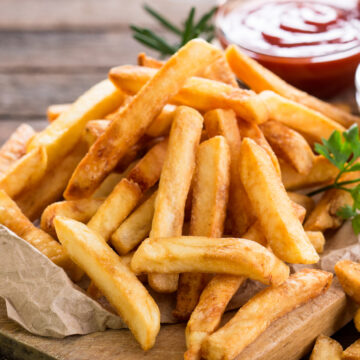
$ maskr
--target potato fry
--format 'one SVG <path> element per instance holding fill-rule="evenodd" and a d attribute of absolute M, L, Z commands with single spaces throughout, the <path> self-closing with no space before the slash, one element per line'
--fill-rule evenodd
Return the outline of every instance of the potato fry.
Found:
<path fill-rule="evenodd" d="M 204 112 L 219 108 L 231 109 L 240 117 L 250 122 L 263 123 L 268 119 L 268 113 L 267 108 L 263 102 L 254 92 L 228 85 L 218 81 L 206 79 L 199 77 L 190 77 L 177 94 L 170 99 L 168 99 L 171 103 L 179 105 L 185 105 Z M 135 94 L 151 79 L 163 69 L 159 70 L 149 68 L 132 66 L 127 65 L 114 68 L 109 73 L 110 80 L 121 89 L 129 94 Z"/>
<path fill-rule="evenodd" d="M 34 226 L 30 220 L 24 215 L 14 201 L 2 190 L 0 190 L 0 224 L 5 226 L 27 242 L 33 246 L 57 265 L 63 268 L 74 281 L 80 280 L 83 274 L 83 273 L 71 260 L 60 244 L 48 234 Z"/>
<path fill-rule="evenodd" d="M 343 351 L 341 360 L 360 360 L 360 339 L 356 341 Z"/>
<path fill-rule="evenodd" d="M 159 238 L 150 238 L 145 240 L 136 251 L 131 262 L 131 268 L 136 272 L 180 273 L 185 272 L 196 272 L 225 274 L 245 276 L 266 284 L 278 285 L 287 279 L 289 272 L 288 266 L 280 260 L 269 250 L 253 241 L 244 239 L 230 238 L 214 238 L 190 236 L 181 236 L 183 237 Z"/>
<path fill-rule="evenodd" d="M 337 262 L 334 269 L 336 274 L 343 289 L 347 295 L 357 303 L 360 304 L 360 264 L 349 260 L 343 260 Z"/>
<path fill-rule="evenodd" d="M 129 173 L 126 178 L 122 179 L 93 216 L 88 223 L 88 227 L 97 232 L 107 241 L 114 232 L 137 205 L 145 192 L 158 181 L 165 159 L 167 147 L 167 139 L 153 147 L 148 152 L 136 165 Z"/>
<path fill-rule="evenodd" d="M 85 126 L 83 136 L 84 140 L 86 141 L 90 148 L 93 144 L 106 130 L 110 124 L 112 122 L 109 120 L 90 120 Z"/>
<path fill-rule="evenodd" d="M 146 131 L 145 134 L 152 137 L 166 136 L 169 134 L 171 126 L 172 123 L 176 112 L 177 106 L 169 104 L 166 104 L 163 108 L 160 113 L 149 126 Z"/>
<path fill-rule="evenodd" d="M 1 146 L 0 151 L 0 174 L 2 174 L 8 170 L 11 165 L 12 165 L 19 159 L 26 154 L 26 146 L 28 142 L 35 134 L 35 132 L 31 126 L 26 124 L 21 124 L 11 135 L 9 139 Z"/>
<path fill-rule="evenodd" d="M 355 314 L 353 321 L 354 321 L 354 324 L 358 332 L 360 332 L 360 309 L 358 309 Z"/>
<path fill-rule="evenodd" d="M 301 205 L 306 210 L 306 214 L 310 213 L 314 208 L 315 207 L 315 203 L 313 199 L 309 196 L 293 192 L 287 192 L 288 195 L 290 199 L 291 200 L 299 205 Z"/>
<path fill-rule="evenodd" d="M 304 269 L 292 275 L 285 282 L 278 286 L 267 288 L 256 295 L 240 308 L 236 314 L 227 324 L 211 335 L 204 342 L 202 348 L 202 354 L 205 359 L 209 360 L 232 359 L 236 357 L 244 348 L 252 342 L 263 332 L 269 327 L 272 322 L 301 305 L 327 291 L 331 284 L 333 275 L 327 272 L 313 269 Z"/>
<path fill-rule="evenodd" d="M 108 197 L 118 183 L 126 176 L 123 171 L 123 173 L 121 173 L 113 172 L 108 175 L 98 188 L 93 194 L 92 196 L 93 198 L 97 198 Z"/>
<path fill-rule="evenodd" d="M 48 167 L 56 166 L 59 159 L 63 158 L 68 152 L 72 150 L 79 140 L 86 124 L 89 120 L 100 119 L 118 107 L 124 99 L 124 94 L 120 91 L 108 80 L 104 80 L 94 86 L 76 100 L 67 111 L 61 114 L 57 120 L 48 125 L 46 129 L 35 135 L 28 145 L 28 151 L 30 151 L 44 145 L 48 158 Z"/>
<path fill-rule="evenodd" d="M 252 211 L 250 202 L 248 198 L 240 178 L 238 162 L 239 163 L 241 140 L 235 113 L 231 110 L 216 109 L 205 114 L 204 118 L 204 122 L 207 134 L 211 137 L 218 135 L 224 136 L 228 143 L 230 148 L 231 158 L 231 165 L 230 170 L 231 174 L 230 179 L 230 190 L 231 196 L 229 200 L 228 208 L 231 224 L 231 233 L 235 236 L 241 236 L 255 220 L 255 216 Z"/>
<path fill-rule="evenodd" d="M 343 125 L 347 128 L 354 123 L 359 123 L 360 118 L 333 105 L 320 100 L 290 85 L 266 68 L 242 52 L 234 45 L 230 45 L 226 51 L 226 58 L 232 70 L 240 80 L 244 81 L 250 88 L 257 92 L 260 92 L 266 90 L 271 90 L 289 99 L 299 103 L 321 113 Z"/>
<path fill-rule="evenodd" d="M 251 139 L 247 138 L 242 142 L 240 164 L 240 170 L 241 178 L 254 210 L 261 224 L 264 234 L 268 241 L 271 248 L 279 258 L 290 263 L 301 263 L 308 264 L 315 263 L 320 259 L 311 243 L 307 237 L 303 228 L 294 211 L 290 200 L 283 186 L 269 157 L 265 151 Z"/>
<path fill-rule="evenodd" d="M 155 208 L 150 237 L 155 238 L 159 237 L 180 236 L 182 231 L 186 199 L 188 195 L 195 166 L 195 156 L 200 139 L 203 122 L 203 118 L 196 110 L 186 107 L 178 107 L 170 133 L 169 139 L 168 152 L 160 179 L 158 193 L 155 204 Z M 153 289 L 159 292 L 172 292 L 176 291 L 178 283 L 178 274 L 167 275 L 161 274 L 149 274 L 148 278 L 149 284 Z"/>
<path fill-rule="evenodd" d="M 143 53 L 139 53 L 137 57 L 137 62 L 139 66 L 143 66 L 157 69 L 161 68 L 164 64 L 164 62 L 151 57 L 147 55 L 145 54 L 147 53 L 141 52 Z"/>
<path fill-rule="evenodd" d="M 58 216 L 54 221 L 56 230 L 58 237 L 71 258 L 83 269 L 101 292 L 108 300 L 128 326 L 131 331 L 144 350 L 150 349 L 154 344 L 155 340 L 160 328 L 160 313 L 157 305 L 145 288 L 136 277 L 120 259 L 116 253 L 112 250 L 98 234 L 90 229 L 85 225 L 77 221 Z"/>
<path fill-rule="evenodd" d="M 325 239 L 324 234 L 320 231 L 306 231 L 306 234 L 317 252 L 319 254 L 323 252 L 326 240 Z"/>
<path fill-rule="evenodd" d="M 279 122 L 269 120 L 260 126 L 260 127 L 275 154 L 289 164 L 300 174 L 308 174 L 311 170 L 313 166 L 315 156 L 310 146 L 302 135 Z"/>
<path fill-rule="evenodd" d="M 44 147 L 40 147 L 33 150 L 19 159 L 8 168 L 0 177 L 0 189 L 5 191 L 10 197 L 14 197 L 27 188 L 29 188 L 38 182 L 44 176 L 47 166 L 47 156 Z"/>
<path fill-rule="evenodd" d="M 47 109 L 47 118 L 49 122 L 53 122 L 55 120 L 64 112 L 68 110 L 71 106 L 72 105 L 67 103 L 65 104 L 58 104 L 50 105 Z"/>
<path fill-rule="evenodd" d="M 199 146 L 196 159 L 196 165 L 193 182 L 192 201 L 192 209 L 190 227 L 190 235 L 213 237 L 222 237 L 229 191 L 230 150 L 225 138 L 221 136 L 215 136 L 204 142 Z M 198 274 L 186 273 L 180 275 L 179 284 L 177 294 L 177 302 L 173 315 L 180 319 L 184 320 L 188 319 L 195 307 L 199 299 L 202 290 L 205 284 L 205 279 L 203 274 Z"/>
<path fill-rule="evenodd" d="M 118 116 L 111 124 L 105 133 L 99 138 L 79 165 L 74 173 L 66 191 L 67 198 L 71 199 L 87 197 L 92 194 L 98 185 L 124 155 L 129 147 L 133 145 L 139 140 L 153 120 L 172 96 L 176 94 L 186 81 L 186 79 L 219 57 L 220 51 L 214 47 L 201 40 L 197 39 L 189 42 L 170 58 L 154 77 L 145 85 L 133 100 Z M 194 64 L 191 60 L 196 56 L 198 61 Z"/>
<path fill-rule="evenodd" d="M 310 357 L 310 360 L 341 360 L 342 356 L 343 348 L 338 342 L 331 338 L 324 335 L 320 335 L 316 340 L 313 350 Z"/>
<path fill-rule="evenodd" d="M 282 181 L 284 185 L 287 190 L 295 190 L 312 187 L 325 184 L 330 182 L 335 179 L 338 173 L 338 169 L 325 158 L 322 156 L 316 156 L 314 160 L 313 166 L 310 172 L 306 175 L 300 174 L 289 165 L 280 160 L 281 173 Z"/>
<path fill-rule="evenodd" d="M 85 223 L 89 221 L 103 202 L 104 202 L 104 198 L 90 198 L 88 199 L 83 199 L 71 201 L 62 201 L 53 203 L 46 208 L 42 214 L 41 219 L 40 226 L 42 230 L 43 230 L 55 238 L 56 238 L 56 233 L 54 225 L 54 218 L 57 216 L 62 216 Z"/>
<path fill-rule="evenodd" d="M 318 142 L 321 142 L 322 138 L 328 138 L 335 129 L 341 132 L 345 131 L 345 128 L 341 125 L 322 114 L 307 107 L 291 100 L 285 98 L 271 91 L 263 91 L 258 95 L 262 101 L 266 104 L 270 120 L 278 121 L 291 128 L 309 136 Z"/>

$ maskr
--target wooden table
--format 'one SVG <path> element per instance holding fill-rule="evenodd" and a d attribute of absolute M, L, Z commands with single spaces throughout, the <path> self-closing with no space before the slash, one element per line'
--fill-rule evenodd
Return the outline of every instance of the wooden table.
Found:
<path fill-rule="evenodd" d="M 121 64 L 135 63 L 137 54 L 145 49 L 133 40 L 129 31 L 129 22 L 159 30 L 155 22 L 145 14 L 141 7 L 143 0 L 21 0 L 1 0 L 0 9 L 0 141 L 1 144 L 21 122 L 27 122 L 38 130 L 46 126 L 46 107 L 51 104 L 71 102 L 94 83 L 106 77 L 110 67 Z M 183 19 L 190 5 L 196 5 L 200 13 L 204 13 L 216 0 L 157 0 L 151 2 L 152 6 L 179 22 Z M 0 360 L 9 359 L 46 359 L 37 350 L 25 345 L 10 341 L 0 343 Z M 335 336 L 345 347 L 357 338 L 357 333 L 351 323 Z M 0 300 L 0 321 L 10 323 L 4 318 L 3 304 Z M 13 323 L 13 329 L 19 336 L 24 332 Z M 174 325 L 175 329 L 184 325 Z M 169 341 L 169 339 L 160 339 L 160 341 Z"/>

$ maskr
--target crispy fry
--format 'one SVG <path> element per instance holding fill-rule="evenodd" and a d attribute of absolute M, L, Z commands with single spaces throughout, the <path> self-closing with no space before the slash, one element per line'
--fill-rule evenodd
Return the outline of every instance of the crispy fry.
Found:
<path fill-rule="evenodd" d="M 319 254 L 323 252 L 325 244 L 325 240 L 326 242 L 324 235 L 321 231 L 306 231 L 306 234 L 317 252 Z"/>
<path fill-rule="evenodd" d="M 180 236 L 182 231 L 186 199 L 188 195 L 195 166 L 195 156 L 200 139 L 203 122 L 203 118 L 197 111 L 187 107 L 178 107 L 171 129 L 169 138 L 168 153 L 160 179 L 158 193 L 155 205 L 154 215 L 150 237 L 155 238 L 159 237 Z M 167 275 L 161 274 L 149 274 L 148 278 L 149 284 L 154 290 L 161 292 L 172 292 L 176 291 L 178 282 L 178 274 Z"/>
<path fill-rule="evenodd" d="M 241 149 L 240 168 L 241 178 L 254 210 L 261 224 L 265 236 L 275 254 L 281 259 L 290 263 L 316 263 L 319 259 L 319 257 L 306 235 L 304 230 L 293 209 L 291 203 L 271 161 L 264 150 L 251 139 L 247 138 L 243 141 Z"/>
<path fill-rule="evenodd" d="M 287 192 L 288 195 L 291 200 L 299 205 L 301 205 L 306 210 L 306 214 L 308 214 L 314 209 L 315 205 L 315 203 L 313 199 L 309 196 L 293 192 Z"/>
<path fill-rule="evenodd" d="M 154 120 L 147 129 L 146 131 L 146 135 L 153 137 L 165 136 L 168 135 L 176 112 L 177 106 L 169 104 L 166 104 L 163 108 L 160 113 Z"/>
<path fill-rule="evenodd" d="M 230 148 L 231 160 L 231 165 L 230 170 L 231 174 L 230 179 L 230 190 L 231 196 L 229 200 L 228 209 L 231 222 L 231 233 L 235 236 L 241 236 L 255 220 L 255 217 L 252 211 L 250 202 L 248 198 L 240 178 L 238 165 L 239 161 L 241 141 L 240 135 L 235 114 L 232 110 L 217 109 L 206 113 L 204 117 L 204 122 L 207 134 L 211 137 L 218 135 L 224 136 L 228 143 Z"/>
<path fill-rule="evenodd" d="M 68 110 L 71 106 L 72 105 L 67 103 L 65 104 L 56 104 L 48 106 L 47 111 L 47 118 L 49 122 L 53 122 L 55 120 L 64 112 Z"/>
<path fill-rule="evenodd" d="M 47 156 L 44 147 L 40 147 L 33 150 L 19 159 L 8 168 L 0 177 L 0 189 L 4 190 L 10 197 L 14 197 L 27 188 L 29 188 L 38 182 L 44 176 L 47 166 Z"/>
<path fill-rule="evenodd" d="M 137 62 L 139 66 L 143 66 L 151 68 L 159 69 L 160 68 L 164 65 L 164 62 L 151 57 L 147 55 L 145 54 L 147 53 L 141 52 L 143 53 L 139 53 L 137 57 Z"/>
<path fill-rule="evenodd" d="M 189 106 L 201 111 L 208 111 L 219 108 L 232 109 L 239 116 L 245 120 L 258 123 L 262 123 L 268 119 L 268 113 L 267 108 L 263 102 L 254 92 L 242 89 L 217 81 L 206 79 L 199 77 L 193 77 L 188 79 L 178 93 L 170 99 L 168 99 L 171 103 Z M 124 91 L 130 94 L 135 94 L 151 79 L 156 75 L 159 70 L 149 68 L 132 66 L 127 65 L 114 68 L 110 71 L 109 76 L 115 85 Z"/>
<path fill-rule="evenodd" d="M 299 174 L 308 174 L 311 170 L 313 166 L 315 156 L 310 146 L 302 135 L 279 122 L 269 120 L 260 126 L 266 138 L 276 155 L 292 166 Z"/>
<path fill-rule="evenodd" d="M 158 307 L 155 302 L 141 283 L 136 277 L 97 233 L 93 231 L 83 224 L 73 220 L 58 216 L 54 221 L 56 230 L 58 237 L 71 258 L 83 269 L 101 292 L 116 310 L 128 326 L 139 343 L 144 350 L 150 349 L 154 344 L 155 340 L 160 328 L 160 313 Z"/>
<path fill-rule="evenodd" d="M 8 228 L 24 240 L 33 246 L 57 265 L 64 269 L 75 282 L 82 277 L 83 273 L 71 260 L 60 244 L 48 234 L 34 226 L 30 220 L 24 215 L 14 201 L 2 190 L 0 190 L 0 223 Z"/>
<path fill-rule="evenodd" d="M 89 221 L 103 202 L 105 198 L 88 198 L 90 199 L 85 199 L 70 201 L 62 201 L 53 203 L 46 208 L 42 214 L 40 226 L 42 230 L 43 230 L 55 238 L 56 238 L 56 234 L 54 224 L 54 219 L 57 215 L 62 216 L 85 223 Z"/>
<path fill-rule="evenodd" d="M 228 238 L 214 238 L 190 236 L 181 236 L 183 237 L 159 238 L 149 238 L 142 243 L 134 254 L 131 264 L 131 268 L 136 272 L 149 272 L 170 273 L 193 272 L 213 273 L 237 275 L 244 276 L 269 284 L 277 285 L 286 280 L 289 274 L 289 269 L 287 265 L 280 260 L 270 251 L 255 242 L 246 239 Z"/>
<path fill-rule="evenodd" d="M 324 335 L 320 335 L 316 340 L 313 350 L 310 357 L 310 360 L 342 360 L 342 355 L 343 349 L 341 345 L 336 341 L 331 338 Z"/>
<path fill-rule="evenodd" d="M 355 314 L 353 321 L 354 321 L 354 324 L 358 332 L 360 332 L 360 309 L 358 309 Z"/>
<path fill-rule="evenodd" d="M 346 129 L 341 125 L 322 114 L 296 102 L 287 99 L 271 91 L 264 91 L 259 94 L 260 99 L 266 104 L 270 120 L 274 120 L 282 123 L 291 128 L 309 136 L 316 141 L 321 142 L 322 138 L 328 138 L 335 129 L 342 132 Z"/>
<path fill-rule="evenodd" d="M 288 84 L 273 73 L 240 51 L 240 49 L 234 45 L 230 45 L 226 51 L 226 58 L 231 68 L 239 79 L 243 81 L 252 89 L 257 92 L 260 92 L 266 90 L 271 90 L 285 97 L 301 104 L 321 113 L 334 120 L 346 127 L 348 127 L 354 123 L 359 123 L 360 118 L 349 113 L 335 106 L 320 100 Z"/>
<path fill-rule="evenodd" d="M 112 121 L 108 120 L 90 120 L 85 126 L 83 136 L 84 140 L 88 143 L 89 147 L 93 145 L 93 144 L 106 130 Z"/>
<path fill-rule="evenodd" d="M 126 176 L 123 171 L 123 173 L 121 173 L 113 172 L 108 175 L 98 188 L 93 194 L 92 197 L 95 198 L 100 198 L 109 196 L 110 194 L 118 183 Z"/>
<path fill-rule="evenodd" d="M 301 305 L 327 291 L 332 281 L 332 274 L 324 271 L 309 269 L 304 269 L 292 275 L 282 285 L 267 288 L 259 293 L 248 301 L 227 324 L 208 337 L 203 344 L 202 349 L 202 354 L 206 360 L 234 359 L 248 345 L 256 339 L 272 322 Z"/>
<path fill-rule="evenodd" d="M 346 348 L 342 354 L 342 360 L 360 360 L 360 339 L 356 341 L 347 348 Z"/>
<path fill-rule="evenodd" d="M 8 170 L 11 165 L 12 165 L 19 159 L 26 154 L 26 146 L 28 142 L 35 134 L 35 132 L 31 126 L 26 124 L 21 124 L 11 135 L 9 139 L 1 146 L 0 151 L 0 174 L 2 174 Z"/>
<path fill-rule="evenodd" d="M 192 201 L 192 209 L 190 227 L 190 235 L 214 237 L 221 237 L 223 232 L 229 188 L 230 154 L 229 147 L 224 137 L 220 136 L 216 136 L 202 143 L 199 147 L 196 159 L 196 165 L 193 182 Z M 178 319 L 188 319 L 197 303 L 205 282 L 203 274 L 196 274 L 186 273 L 180 275 L 176 307 L 173 313 Z"/>
<path fill-rule="evenodd" d="M 360 304 L 360 264 L 349 260 L 343 260 L 336 263 L 335 268 L 335 272 L 343 289 L 348 296 L 353 299 L 356 303 Z"/>
<path fill-rule="evenodd" d="M 48 157 L 48 167 L 56 166 L 59 159 L 63 158 L 78 142 L 82 134 L 84 127 L 89 120 L 100 119 L 120 105 L 124 98 L 124 94 L 120 91 L 108 80 L 104 80 L 91 88 L 74 102 L 68 110 L 60 115 L 58 119 L 47 126 L 47 128 L 33 137 L 28 146 L 28 151 L 32 150 L 40 146 L 44 146 Z"/>

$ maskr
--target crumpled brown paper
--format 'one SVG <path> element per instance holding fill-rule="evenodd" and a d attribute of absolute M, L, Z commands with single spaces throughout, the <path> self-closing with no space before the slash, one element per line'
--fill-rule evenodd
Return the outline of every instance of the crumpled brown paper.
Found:
<path fill-rule="evenodd" d="M 119 317 L 106 310 L 97 302 L 87 296 L 81 288 L 71 282 L 63 270 L 55 265 L 37 250 L 3 226 L 0 226 L 0 297 L 5 299 L 8 316 L 33 334 L 60 338 L 66 336 L 78 334 L 86 334 L 98 331 L 103 331 L 107 328 L 118 329 L 126 327 Z M 349 259 L 360 262 L 360 243 L 358 237 L 354 235 L 350 223 L 346 223 L 340 230 L 328 239 L 326 247 L 319 263 L 314 266 L 332 272 L 336 262 L 341 259 Z M 150 291 L 160 309 L 162 323 L 175 323 L 176 319 L 171 315 L 175 305 L 175 295 L 156 294 Z M 247 281 L 239 290 L 228 306 L 228 310 L 236 309 L 265 286 L 257 282 Z M 296 265 L 291 267 L 295 271 L 304 265 Z"/>

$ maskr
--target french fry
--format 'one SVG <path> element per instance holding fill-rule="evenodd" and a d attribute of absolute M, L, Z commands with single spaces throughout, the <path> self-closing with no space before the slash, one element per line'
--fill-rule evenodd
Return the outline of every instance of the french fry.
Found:
<path fill-rule="evenodd" d="M 338 173 L 338 169 L 332 164 L 323 156 L 316 156 L 314 160 L 313 166 L 310 172 L 306 175 L 300 174 L 289 165 L 280 160 L 281 173 L 282 181 L 286 189 L 292 191 L 300 189 L 312 187 L 325 184 L 330 182 L 334 180 Z"/>
<path fill-rule="evenodd" d="M 265 284 L 279 285 L 286 280 L 289 274 L 289 269 L 287 265 L 280 260 L 270 251 L 255 242 L 246 239 L 228 238 L 214 238 L 190 236 L 181 236 L 183 237 L 159 238 L 149 238 L 144 241 L 135 252 L 131 263 L 131 267 L 134 272 L 182 273 L 185 272 L 197 272 L 226 274 L 244 276 L 257 280 Z"/>
<path fill-rule="evenodd" d="M 278 176 L 270 158 L 264 150 L 251 139 L 247 138 L 242 143 L 241 149 L 240 166 L 240 175 L 246 191 L 256 214 L 261 224 L 261 227 L 267 240 L 271 248 L 279 258 L 290 263 L 301 263 L 308 264 L 315 263 L 320 259 L 311 243 L 307 237 L 303 228 L 294 211 L 290 200 Z"/>
<path fill-rule="evenodd" d="M 0 189 L 5 191 L 10 197 L 14 197 L 27 188 L 29 188 L 38 182 L 44 176 L 47 166 L 47 156 L 44 147 L 41 147 L 34 149 L 19 159 L 8 168 L 0 177 Z"/>
<path fill-rule="evenodd" d="M 57 120 L 48 125 L 46 129 L 35 135 L 28 145 L 28 152 L 41 146 L 45 148 L 48 159 L 48 167 L 56 166 L 59 159 L 63 158 L 68 152 L 72 150 L 79 140 L 86 124 L 89 120 L 100 119 L 120 105 L 124 98 L 124 94 L 120 91 L 108 80 L 104 80 L 94 86 L 76 100 L 67 111 L 63 112 Z"/>
<path fill-rule="evenodd" d="M 136 165 L 129 173 L 126 178 L 122 179 L 103 203 L 88 223 L 88 227 L 97 232 L 107 241 L 110 237 L 135 207 L 139 202 L 144 193 L 158 181 L 165 159 L 167 147 L 167 139 L 153 147 L 148 152 Z"/>
<path fill-rule="evenodd" d="M 83 269 L 101 292 L 108 300 L 128 326 L 131 331 L 144 350 L 150 349 L 154 344 L 155 340 L 160 328 L 160 313 L 157 305 L 145 288 L 137 278 L 121 260 L 116 253 L 112 250 L 98 234 L 90 229 L 85 225 L 77 221 L 58 216 L 54 221 L 56 230 L 58 237 L 71 258 Z"/>
<path fill-rule="evenodd" d="M 319 254 L 323 252 L 326 240 L 325 239 L 324 234 L 320 231 L 306 231 L 306 234 L 317 252 Z"/>
<path fill-rule="evenodd" d="M 238 124 L 239 128 L 241 137 L 243 139 L 247 137 L 253 140 L 266 151 L 270 158 L 279 176 L 281 176 L 281 172 L 279 163 L 278 159 L 270 145 L 266 139 L 262 131 L 258 125 L 244 121 L 239 120 Z"/>
<path fill-rule="evenodd" d="M 257 92 L 260 92 L 266 90 L 271 90 L 289 99 L 299 103 L 321 113 L 330 118 L 336 121 L 347 128 L 354 123 L 359 123 L 360 118 L 338 107 L 320 100 L 290 85 L 266 68 L 242 52 L 234 45 L 230 45 L 226 51 L 226 58 L 231 68 L 239 79 L 243 81 L 252 89 Z"/>
<path fill-rule="evenodd" d="M 180 236 L 182 231 L 186 199 L 188 195 L 195 166 L 195 156 L 200 139 L 203 122 L 203 118 L 196 110 L 186 107 L 179 107 L 177 111 L 171 128 L 167 155 L 160 178 L 158 193 L 156 200 L 151 232 L 150 237 L 155 238 L 159 237 Z M 153 289 L 159 292 L 172 292 L 176 291 L 178 283 L 178 275 L 149 274 L 148 278 L 149 284 Z"/>
<path fill-rule="evenodd" d="M 354 324 L 358 332 L 360 332 L 360 309 L 358 309 L 355 314 L 353 321 L 354 321 Z"/>
<path fill-rule="evenodd" d="M 161 68 L 164 64 L 164 62 L 151 57 L 142 52 L 143 53 L 139 53 L 137 57 L 137 62 L 139 66 L 143 66 L 157 69 Z"/>
<path fill-rule="evenodd" d="M 46 208 L 42 214 L 41 219 L 40 226 L 42 230 L 43 230 L 55 238 L 56 238 L 56 233 L 54 225 L 54 218 L 57 216 L 62 216 L 85 223 L 89 221 L 103 202 L 104 202 L 104 198 L 90 198 L 88 199 L 83 199 L 71 201 L 62 201 L 53 203 Z"/>
<path fill-rule="evenodd" d="M 313 350 L 310 357 L 310 360 L 341 360 L 342 358 L 343 348 L 338 342 L 331 338 L 324 335 L 320 335 L 316 340 Z"/>
<path fill-rule="evenodd" d="M 216 109 L 205 114 L 204 118 L 204 122 L 207 134 L 211 137 L 219 135 L 224 136 L 228 143 L 230 148 L 231 160 L 230 170 L 231 174 L 230 179 L 230 190 L 231 196 L 229 200 L 228 208 L 231 224 L 231 229 L 233 236 L 241 236 L 255 220 L 255 217 L 252 211 L 250 202 L 248 198 L 240 178 L 238 165 L 240 153 L 241 140 L 236 118 L 235 113 L 231 110 Z"/>
<path fill-rule="evenodd" d="M 139 244 L 148 236 L 151 230 L 157 191 L 156 191 L 147 199 L 126 219 L 113 234 L 111 237 L 111 243 L 116 250 L 121 255 L 125 255 L 135 248 Z"/>
<path fill-rule="evenodd" d="M 211 335 L 204 342 L 202 348 L 202 354 L 205 359 L 209 360 L 232 359 L 236 357 L 243 349 L 257 338 L 272 322 L 301 305 L 327 291 L 332 281 L 333 274 L 324 271 L 309 269 L 304 269 L 292 275 L 285 282 L 278 286 L 267 288 L 256 295 L 240 308 L 236 314 L 227 324 Z"/>
<path fill-rule="evenodd" d="M 146 135 L 153 137 L 166 136 L 168 135 L 176 112 L 177 107 L 175 105 L 167 104 L 163 107 L 163 108 L 160 113 L 154 120 L 147 129 L 146 131 Z"/>
<path fill-rule="evenodd" d="M 108 175 L 98 188 L 93 194 L 92 197 L 95 198 L 100 198 L 109 196 L 110 194 L 118 183 L 126 176 L 123 171 L 123 173 L 121 173 L 113 172 Z"/>
<path fill-rule="evenodd" d="M 343 351 L 341 359 L 344 360 L 360 360 L 360 339 L 356 341 Z"/>
<path fill-rule="evenodd" d="M 313 166 L 315 156 L 310 146 L 302 135 L 279 122 L 269 120 L 260 126 L 260 127 L 275 154 L 289 164 L 300 174 L 308 174 L 311 170 Z"/>
<path fill-rule="evenodd" d="M 14 201 L 2 190 L 0 190 L 0 223 L 8 228 L 24 240 L 33 246 L 57 265 L 63 268 L 74 281 L 78 280 L 82 277 L 83 273 L 71 260 L 60 244 L 48 234 L 34 226 L 30 220 L 24 215 Z"/>
<path fill-rule="evenodd" d="M 345 131 L 344 127 L 338 123 L 322 114 L 296 102 L 285 98 L 271 91 L 263 91 L 257 96 L 266 104 L 270 120 L 274 120 L 279 122 L 310 137 L 316 141 L 321 142 L 322 138 L 329 138 L 333 131 L 337 130 L 341 132 Z"/>
<path fill-rule="evenodd" d="M 357 303 L 360 304 L 360 264 L 349 260 L 343 260 L 337 262 L 334 269 L 336 274 L 343 289 L 347 295 Z"/>
<path fill-rule="evenodd" d="M 236 115 L 250 122 L 263 123 L 268 119 L 268 113 L 267 108 L 263 102 L 254 92 L 225 84 L 221 82 L 197 77 L 191 77 L 183 85 L 179 92 L 168 100 L 173 104 L 189 106 L 204 112 L 219 108 L 231 109 L 235 111 Z M 121 89 L 129 94 L 135 94 L 139 92 L 141 88 L 162 69 L 158 70 L 149 68 L 132 66 L 119 66 L 110 70 L 109 76 L 110 80 Z"/>
<path fill-rule="evenodd" d="M 313 199 L 309 196 L 293 192 L 287 192 L 288 195 L 290 199 L 291 200 L 299 205 L 301 205 L 306 210 L 306 214 L 309 214 L 314 208 L 315 207 L 315 203 Z"/>
<path fill-rule="evenodd" d="M 49 122 L 53 122 L 55 120 L 64 112 L 68 110 L 71 106 L 72 105 L 67 103 L 65 104 L 58 104 L 50 105 L 47 109 L 47 118 Z"/>
<path fill-rule="evenodd" d="M 203 41 L 199 40 L 191 40 L 167 61 L 159 71 L 141 90 L 132 101 L 112 122 L 107 130 L 90 149 L 75 171 L 66 191 L 67 198 L 71 199 L 87 197 L 92 194 L 99 184 L 125 154 L 128 148 L 133 145 L 139 140 L 153 120 L 160 112 L 163 107 L 181 88 L 188 78 L 205 66 L 209 64 L 219 57 L 219 50 Z M 191 61 L 194 57 L 198 58 L 195 64 Z"/>
<path fill-rule="evenodd" d="M 2 174 L 8 170 L 11 165 L 12 165 L 19 159 L 26 154 L 26 146 L 28 142 L 35 134 L 35 132 L 31 126 L 26 124 L 21 124 L 11 135 L 9 139 L 1 146 L 0 151 L 0 174 Z"/>
<path fill-rule="evenodd" d="M 224 137 L 220 136 L 215 136 L 204 142 L 199 146 L 196 159 L 196 165 L 193 182 L 192 201 L 192 207 L 190 227 L 190 235 L 213 237 L 221 237 L 223 232 L 224 223 L 226 215 L 226 208 L 228 200 L 229 186 L 230 156 L 230 152 L 229 147 Z M 205 282 L 204 274 L 185 273 L 180 275 L 179 282 L 176 307 L 173 313 L 178 319 L 186 320 L 190 316 L 198 301 Z"/>
<path fill-rule="evenodd" d="M 112 122 L 109 120 L 90 120 L 85 126 L 83 136 L 84 140 L 86 141 L 90 148 L 93 144 L 106 130 L 110 124 Z"/>

